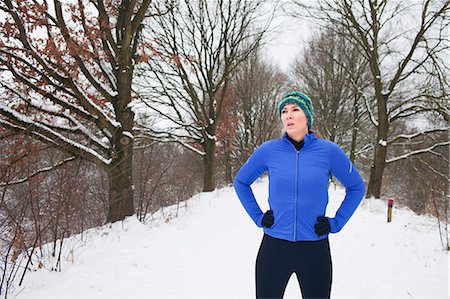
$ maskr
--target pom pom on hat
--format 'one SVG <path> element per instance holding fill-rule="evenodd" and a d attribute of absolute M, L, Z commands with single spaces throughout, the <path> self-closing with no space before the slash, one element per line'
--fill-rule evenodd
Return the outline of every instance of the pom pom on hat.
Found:
<path fill-rule="evenodd" d="M 313 123 L 314 115 L 314 110 L 312 104 L 312 103 L 309 97 L 302 93 L 297 91 L 293 91 L 285 94 L 282 98 L 279 104 L 278 109 L 278 113 L 281 120 L 281 114 L 283 107 L 287 104 L 295 104 L 299 106 L 303 110 L 306 115 L 308 119 L 308 128 L 311 129 Z"/>

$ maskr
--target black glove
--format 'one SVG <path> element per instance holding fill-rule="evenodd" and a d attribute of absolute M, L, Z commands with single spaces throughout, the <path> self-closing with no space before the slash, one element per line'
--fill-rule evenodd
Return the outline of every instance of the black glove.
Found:
<path fill-rule="evenodd" d="M 274 219 L 273 212 L 272 210 L 268 210 L 264 215 L 261 222 L 261 225 L 266 228 L 270 228 L 274 223 Z"/>
<path fill-rule="evenodd" d="M 331 229 L 329 221 L 327 217 L 321 216 L 319 217 L 317 217 L 317 222 L 314 226 L 315 230 L 315 233 L 319 236 L 321 236 L 330 233 Z"/>

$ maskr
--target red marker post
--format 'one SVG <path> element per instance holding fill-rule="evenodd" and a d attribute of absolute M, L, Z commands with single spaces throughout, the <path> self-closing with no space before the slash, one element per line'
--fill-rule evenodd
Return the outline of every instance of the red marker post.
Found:
<path fill-rule="evenodd" d="M 391 222 L 392 220 L 392 210 L 394 201 L 393 199 L 389 199 L 388 202 L 388 207 L 387 222 Z"/>

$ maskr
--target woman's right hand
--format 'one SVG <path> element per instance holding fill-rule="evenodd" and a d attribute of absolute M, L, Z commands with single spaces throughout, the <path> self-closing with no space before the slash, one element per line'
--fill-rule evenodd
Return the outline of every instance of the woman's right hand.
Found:
<path fill-rule="evenodd" d="M 266 228 L 270 228 L 274 224 L 274 220 L 273 211 L 271 210 L 267 210 L 269 211 L 266 211 L 262 218 L 261 225 Z"/>

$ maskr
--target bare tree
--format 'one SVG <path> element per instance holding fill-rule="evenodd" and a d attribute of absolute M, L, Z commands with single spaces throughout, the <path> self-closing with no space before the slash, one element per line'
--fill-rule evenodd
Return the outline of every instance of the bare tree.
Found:
<path fill-rule="evenodd" d="M 314 105 L 315 115 L 314 127 L 327 139 L 339 144 L 350 153 L 351 161 L 355 160 L 356 152 L 367 147 L 368 140 L 364 140 L 364 136 L 367 136 L 368 122 L 369 120 L 365 111 L 361 91 L 366 89 L 370 83 L 368 64 L 363 58 L 357 47 L 347 41 L 343 36 L 336 34 L 334 30 L 323 28 L 317 34 L 313 35 L 305 49 L 297 58 L 292 69 L 292 75 L 298 89 L 302 90 L 311 97 Z M 361 154 L 365 153 L 364 149 Z"/>
<path fill-rule="evenodd" d="M 51 171 L 37 173 L 37 170 L 49 169 L 58 161 L 62 159 L 61 152 L 39 142 L 27 136 L 21 135 L 0 136 L 1 159 L 0 164 L 0 226 L 1 230 L 0 247 L 0 258 L 2 262 L 0 282 L 0 294 L 7 296 L 9 289 L 21 284 L 30 268 L 45 268 L 52 271 L 60 271 L 63 262 L 61 256 L 63 239 L 69 236 L 83 231 L 88 228 L 100 225 L 104 221 L 107 210 L 107 205 L 103 197 L 98 195 L 96 186 L 89 183 L 98 179 L 99 175 L 92 163 L 85 162 L 81 158 L 63 165 Z M 50 242 L 54 244 L 49 252 L 44 252 L 43 245 Z"/>
<path fill-rule="evenodd" d="M 424 134 L 438 133 L 448 128 L 435 128 L 407 136 L 400 135 L 390 136 L 390 125 L 397 120 L 425 115 L 430 111 L 440 109 L 443 115 L 448 114 L 448 109 L 442 108 L 442 99 L 448 99 L 448 82 L 443 81 L 445 91 L 439 99 L 430 96 L 417 87 L 423 83 L 425 74 L 430 74 L 430 66 L 438 66 L 439 70 L 447 69 L 448 64 L 445 60 L 445 51 L 449 50 L 448 17 L 450 4 L 448 0 L 436 1 L 426 0 L 419 2 L 392 1 L 386 0 L 359 0 L 355 1 L 345 0 L 334 1 L 328 0 L 319 0 L 313 4 L 305 1 L 293 1 L 295 11 L 330 28 L 345 28 L 343 36 L 361 49 L 361 53 L 369 65 L 372 82 L 372 91 L 370 95 L 365 94 L 366 107 L 376 131 L 376 137 L 373 143 L 374 151 L 370 177 L 366 196 L 380 197 L 383 173 L 387 163 L 404 159 L 409 156 L 432 151 L 436 147 L 449 145 L 448 141 L 435 143 L 433 146 L 413 151 L 408 150 L 405 154 L 395 157 L 388 157 L 388 146 L 394 142 L 411 138 Z M 372 111 L 370 100 L 375 99 L 376 109 Z M 336 34 L 343 34 L 338 29 Z"/>
<path fill-rule="evenodd" d="M 218 166 L 216 172 L 218 176 L 218 183 L 224 183 L 225 185 L 229 185 L 233 183 L 233 169 L 235 160 L 233 156 L 234 149 L 233 145 L 237 135 L 237 129 L 239 122 L 239 118 L 235 111 L 236 104 L 233 87 L 229 91 L 222 104 L 222 111 L 220 120 L 216 129 L 216 136 L 219 141 L 216 143 L 217 149 L 216 157 Z M 232 82 L 230 86 L 234 86 Z"/>
<path fill-rule="evenodd" d="M 193 1 L 183 0 L 166 15 L 154 18 L 147 25 L 150 48 L 153 57 L 142 71 L 139 92 L 143 100 L 147 103 L 164 125 L 151 128 L 148 133 L 155 139 L 177 142 L 192 150 L 202 157 L 204 165 L 204 191 L 212 191 L 216 186 L 216 144 L 218 140 L 216 131 L 221 115 L 224 100 L 230 90 L 231 75 L 239 64 L 247 58 L 250 53 L 256 49 L 268 25 L 267 16 L 263 20 L 258 14 L 264 1 L 258 0 L 237 0 L 215 1 L 199 0 Z"/>
<path fill-rule="evenodd" d="M 135 165 L 134 170 L 134 174 L 136 198 L 136 212 L 138 219 L 142 222 L 146 222 L 151 218 L 152 214 L 159 209 L 167 206 L 181 204 L 182 202 L 201 190 L 201 168 L 199 172 L 197 165 L 200 161 L 194 154 L 177 144 L 153 142 L 148 142 L 143 139 L 135 149 L 134 160 Z"/>
<path fill-rule="evenodd" d="M 233 156 L 238 166 L 245 162 L 254 150 L 265 141 L 279 136 L 281 131 L 280 121 L 278 117 L 277 111 L 279 100 L 283 94 L 287 92 L 289 83 L 287 76 L 273 65 L 263 59 L 261 50 L 252 54 L 238 69 L 236 73 L 233 77 L 233 86 L 234 90 L 233 99 L 234 104 L 232 110 L 238 118 L 236 137 L 232 139 L 233 149 Z"/>
<path fill-rule="evenodd" d="M 62 2 L 58 0 L 28 1 L 4 0 L 0 5 L 2 16 L 0 23 L 2 35 L 0 42 L 0 84 L 2 88 L 0 108 L 0 125 L 13 131 L 24 132 L 41 141 L 65 152 L 66 156 L 49 168 L 55 168 L 80 157 L 94 163 L 107 172 L 109 183 L 109 208 L 107 221 L 114 222 L 134 213 L 132 179 L 133 138 L 134 114 L 130 104 L 133 99 L 131 89 L 135 65 L 142 57 L 140 48 L 143 44 L 140 36 L 143 21 L 151 1 L 107 0 Z"/>
<path fill-rule="evenodd" d="M 448 227 L 450 214 L 449 211 L 449 195 L 448 193 L 450 180 L 448 171 L 449 167 L 449 153 L 448 148 L 442 147 L 437 147 L 430 152 L 419 155 L 412 155 L 395 163 L 388 163 L 385 173 L 385 179 L 388 183 L 383 185 L 383 192 L 387 197 L 394 198 L 398 205 L 406 205 L 418 214 L 425 214 L 434 215 L 438 222 L 442 245 L 448 249 L 449 243 Z M 404 153 L 404 147 L 408 148 L 413 151 L 420 150 L 425 147 L 431 147 L 435 144 L 444 142 L 448 140 L 448 132 L 442 132 L 439 134 L 430 135 L 424 134 L 415 138 L 392 144 L 390 148 L 393 155 L 400 155 Z M 416 129 L 409 124 L 399 122 L 393 129 L 397 132 L 412 132 Z"/>

